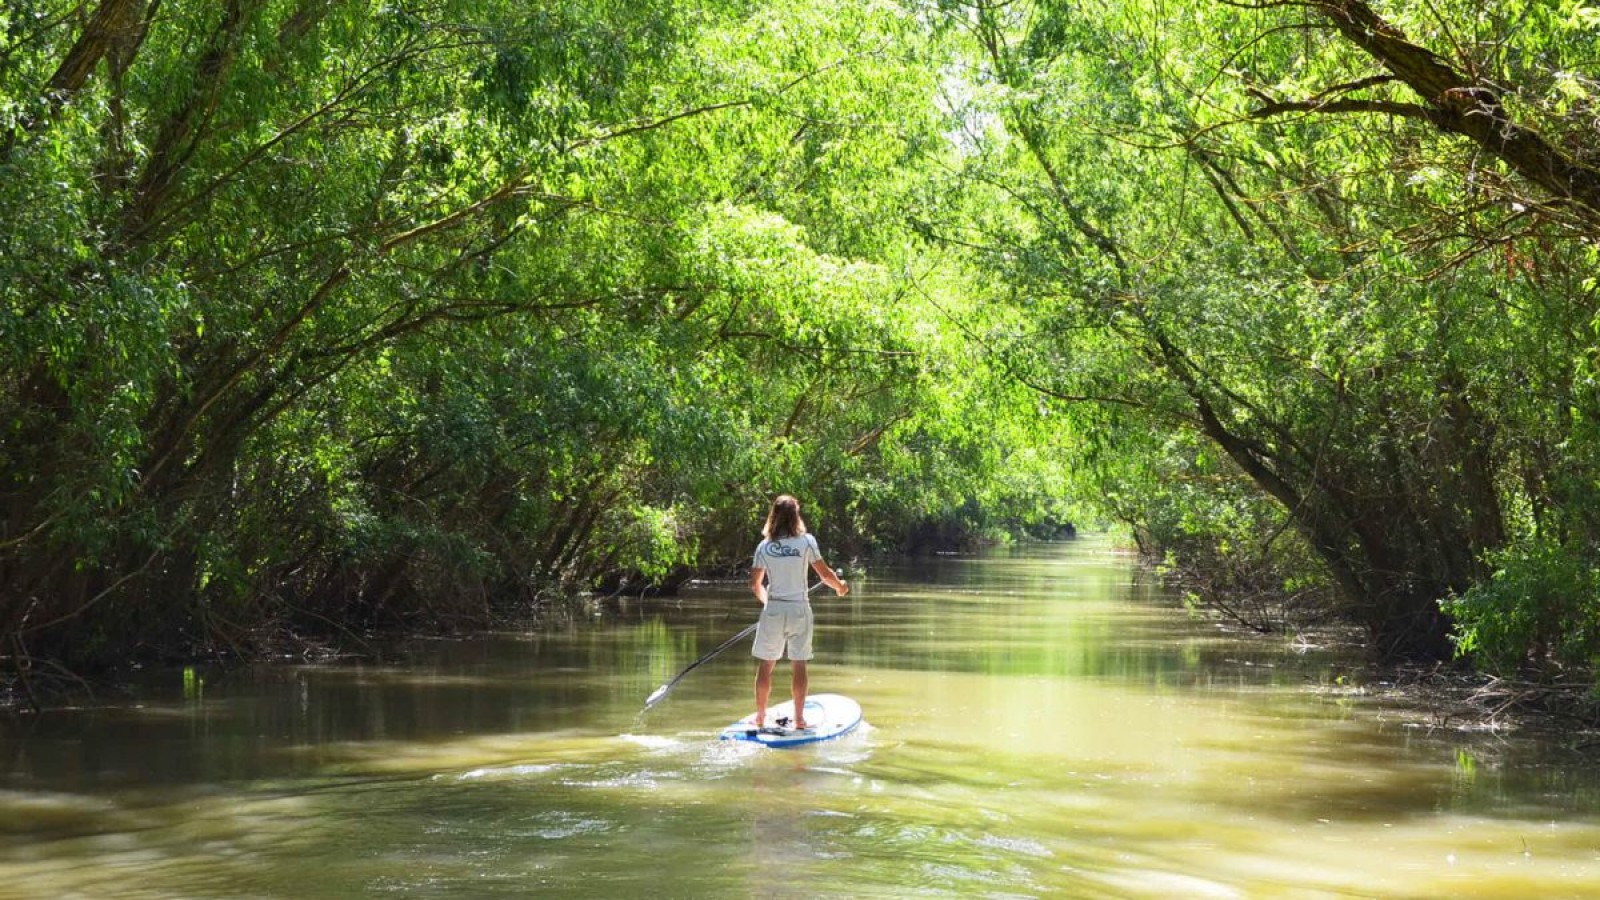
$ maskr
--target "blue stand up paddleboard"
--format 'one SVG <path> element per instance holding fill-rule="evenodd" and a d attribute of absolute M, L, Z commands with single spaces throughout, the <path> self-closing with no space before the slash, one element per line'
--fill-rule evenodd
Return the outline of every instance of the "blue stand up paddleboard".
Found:
<path fill-rule="evenodd" d="M 770 707 L 766 712 L 765 727 L 756 729 L 754 713 L 724 728 L 720 739 L 752 742 L 772 747 L 792 747 L 838 738 L 853 731 L 862 721 L 861 706 L 853 699 L 838 694 L 819 694 L 807 697 L 805 705 L 806 730 L 793 728 L 793 702 L 789 701 Z"/>

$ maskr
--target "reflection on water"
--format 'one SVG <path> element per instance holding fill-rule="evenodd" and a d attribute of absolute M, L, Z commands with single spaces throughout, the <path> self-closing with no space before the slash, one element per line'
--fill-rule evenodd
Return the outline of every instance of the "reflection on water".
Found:
<path fill-rule="evenodd" d="M 1167 597 L 1134 581 L 1130 561 L 1101 540 L 876 570 L 846 600 L 821 599 L 813 690 L 851 694 L 863 703 L 869 724 L 842 740 L 788 752 L 715 740 L 720 727 L 745 713 L 752 667 L 742 646 L 697 670 L 647 716 L 640 709 L 651 690 L 751 620 L 754 605 L 740 585 L 704 586 L 679 599 L 622 603 L 608 616 L 540 635 L 508 634 L 412 647 L 405 664 L 158 674 L 133 702 L 9 721 L 0 732 L 0 897 L 590 896 L 595 897 L 1246 897 L 1269 896 L 1544 897 L 1600 894 L 1600 773 L 1563 747 L 1526 738 L 1427 729 L 1427 718 L 1340 688 L 1333 674 L 1349 664 L 1335 653 L 1231 636 L 1181 613 Z"/>

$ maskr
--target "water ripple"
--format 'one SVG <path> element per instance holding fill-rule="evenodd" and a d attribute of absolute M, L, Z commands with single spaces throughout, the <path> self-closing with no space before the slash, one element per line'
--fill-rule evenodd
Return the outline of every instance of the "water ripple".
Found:
<path fill-rule="evenodd" d="M 518 778 L 534 775 L 540 775 L 555 771 L 564 767 L 558 764 L 522 764 L 518 765 L 480 768 L 455 776 L 455 780 L 464 781 L 488 778 Z"/>

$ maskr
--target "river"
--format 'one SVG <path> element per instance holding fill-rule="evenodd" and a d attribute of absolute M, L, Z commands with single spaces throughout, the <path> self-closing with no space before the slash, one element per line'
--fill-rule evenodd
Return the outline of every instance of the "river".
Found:
<path fill-rule="evenodd" d="M 744 645 L 697 669 L 647 715 L 642 701 L 673 674 L 752 620 L 753 602 L 741 585 L 698 585 L 675 599 L 612 601 L 605 613 L 550 630 L 415 643 L 397 665 L 348 664 L 150 673 L 132 696 L 0 723 L 0 896 L 33 898 L 642 897 L 1600 897 L 1600 773 L 1575 741 L 1451 728 L 1391 697 L 1349 684 L 1356 662 L 1338 650 L 1228 633 L 1137 578 L 1133 559 L 1104 538 L 874 568 L 845 600 L 820 595 L 812 691 L 850 694 L 863 704 L 867 725 L 835 742 L 786 751 L 716 741 L 717 729 L 747 712 L 751 666 Z M 781 664 L 774 699 L 787 697 L 787 664 Z"/>

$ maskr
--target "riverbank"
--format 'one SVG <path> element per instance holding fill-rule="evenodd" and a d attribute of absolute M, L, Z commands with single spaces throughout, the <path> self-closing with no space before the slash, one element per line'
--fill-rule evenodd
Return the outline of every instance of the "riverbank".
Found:
<path fill-rule="evenodd" d="M 1183 604 L 1191 615 L 1205 617 L 1217 627 L 1239 635 L 1239 639 L 1280 647 L 1290 655 L 1310 648 L 1333 649 L 1357 662 L 1340 669 L 1325 688 L 1330 695 L 1372 697 L 1391 707 L 1406 724 L 1427 728 L 1502 734 L 1521 731 L 1568 736 L 1575 744 L 1600 746 L 1600 698 L 1592 692 L 1592 676 L 1551 673 L 1551 677 L 1504 677 L 1477 671 L 1467 659 L 1426 665 L 1391 664 L 1363 661 L 1367 649 L 1357 626 L 1321 619 L 1290 629 L 1256 627 L 1237 618 L 1238 605 L 1199 603 L 1191 599 Z"/>

